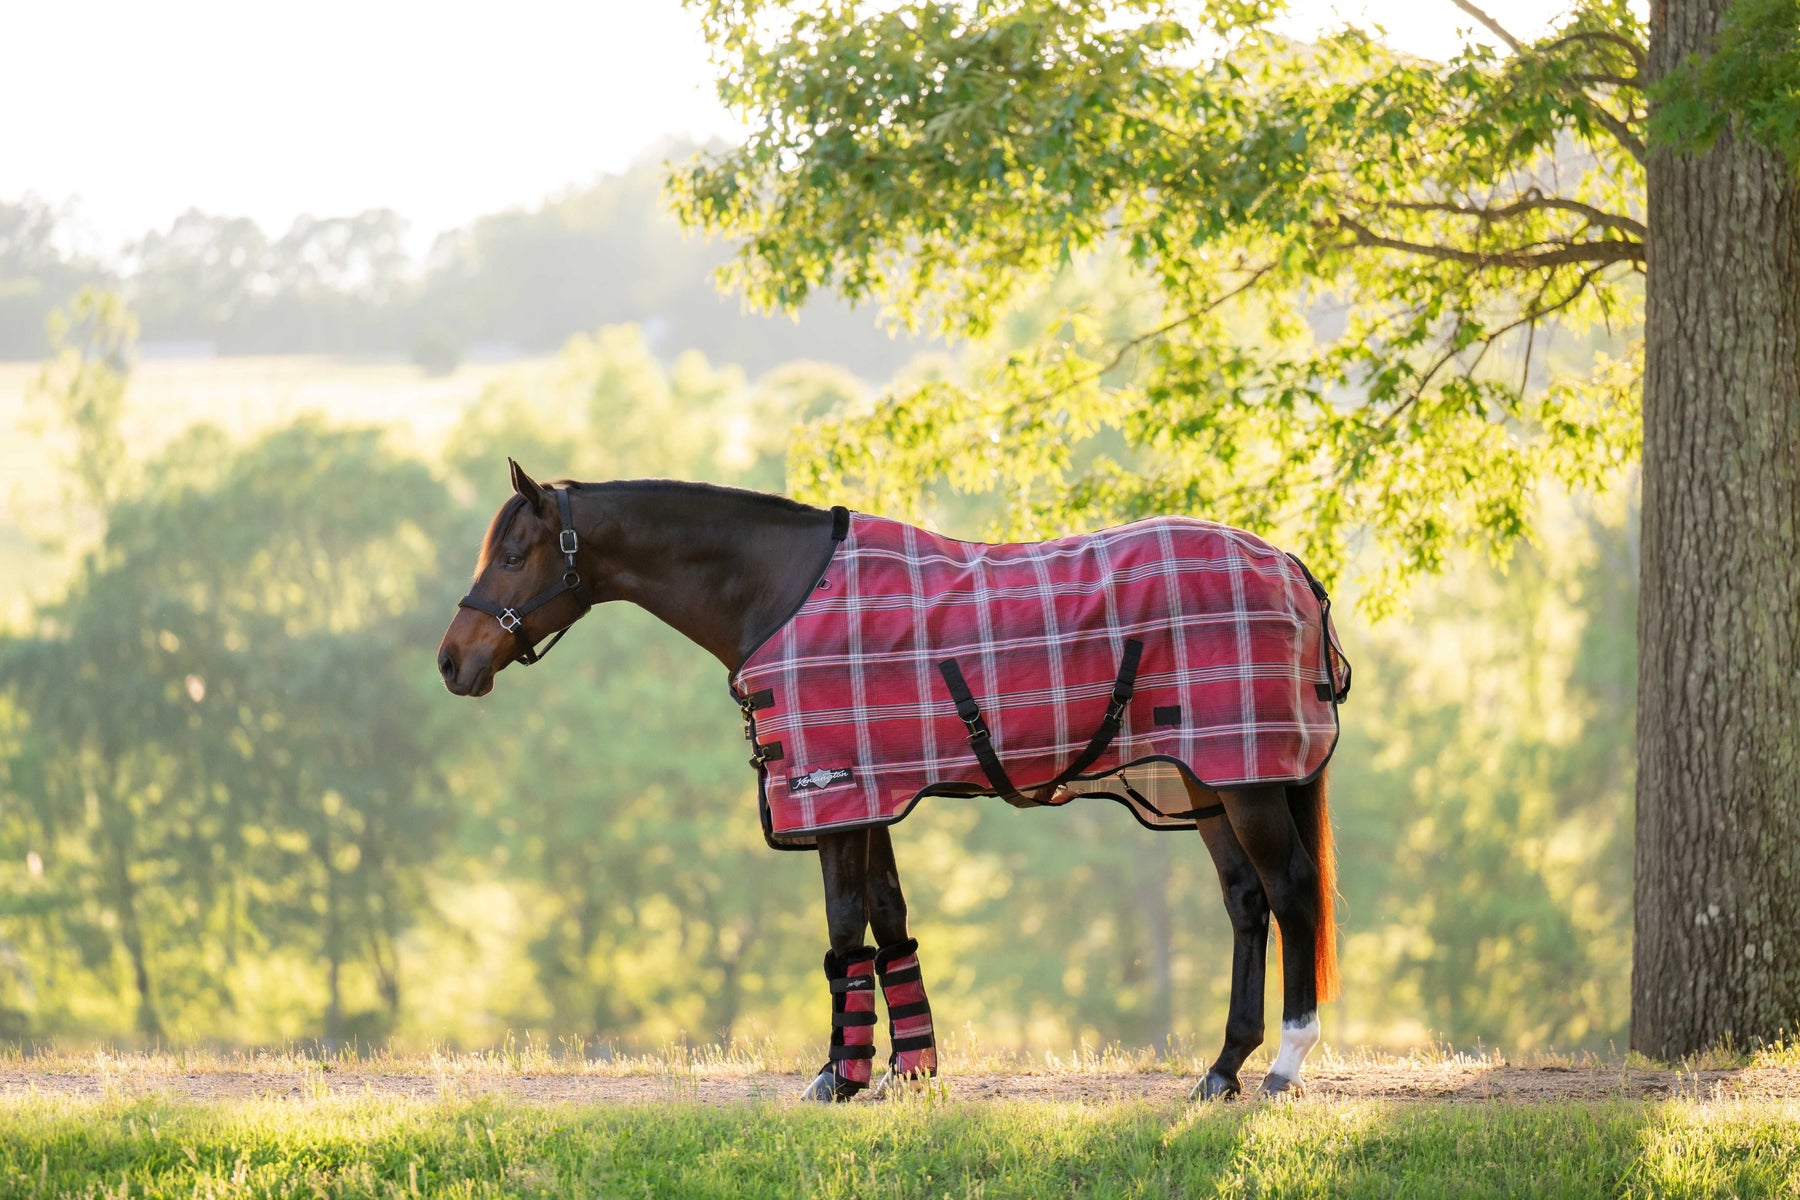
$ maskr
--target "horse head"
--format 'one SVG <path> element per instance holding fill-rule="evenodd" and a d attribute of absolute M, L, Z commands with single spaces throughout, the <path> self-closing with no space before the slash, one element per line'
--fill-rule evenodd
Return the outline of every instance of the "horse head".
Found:
<path fill-rule="evenodd" d="M 579 540 L 572 523 L 568 488 L 541 486 L 509 458 L 513 494 L 494 515 L 483 542 L 469 594 L 462 599 L 440 646 L 438 665 L 446 686 L 453 694 L 483 696 L 492 690 L 494 675 L 514 660 L 530 665 L 538 661 L 589 607 L 577 566 Z M 540 650 L 538 646 L 546 637 L 551 641 Z"/>

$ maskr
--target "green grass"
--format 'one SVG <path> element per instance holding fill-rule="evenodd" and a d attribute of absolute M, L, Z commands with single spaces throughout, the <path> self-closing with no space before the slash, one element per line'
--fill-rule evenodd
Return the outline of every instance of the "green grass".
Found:
<path fill-rule="evenodd" d="M 1312 1101 L 1214 1106 L 949 1101 L 929 1098 L 817 1111 L 775 1101 L 714 1108 L 681 1101 L 607 1107 L 541 1108 L 507 1103 L 309 1099 L 212 1106 L 158 1098 L 18 1099 L 0 1100 L 0 1196 L 816 1196 L 820 1197 L 1253 1196 L 1800 1196 L 1800 1110 L 1780 1103 L 1680 1101 L 1529 1105 Z"/>

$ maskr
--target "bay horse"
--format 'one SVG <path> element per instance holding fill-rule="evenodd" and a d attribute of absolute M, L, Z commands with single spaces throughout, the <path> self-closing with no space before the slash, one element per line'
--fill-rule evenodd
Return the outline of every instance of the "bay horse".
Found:
<path fill-rule="evenodd" d="M 748 672 L 811 607 L 826 604 L 850 523 L 846 510 L 810 507 L 782 497 L 710 485 L 660 480 L 539 484 L 509 459 L 513 493 L 491 519 L 471 584 L 441 643 L 437 664 L 446 687 L 456 695 L 484 697 L 506 665 L 536 663 L 591 606 L 613 601 L 634 602 L 722 662 L 743 713 L 760 785 L 765 836 L 778 848 L 816 848 L 822 868 L 830 949 L 824 960 L 833 1006 L 830 1059 L 801 1095 L 811 1101 L 847 1100 L 871 1086 L 877 982 L 889 1012 L 892 1055 L 875 1095 L 938 1072 L 930 1010 L 888 828 L 923 794 L 1003 796 L 1015 804 L 1058 803 L 1075 794 L 1111 794 L 1079 771 L 1102 753 L 1123 722 L 1148 725 L 1151 715 L 1132 699 L 1141 644 L 1129 638 L 1106 716 L 1077 766 L 1027 788 L 1013 787 L 989 737 L 988 722 L 1022 722 L 990 703 L 985 714 L 949 658 L 939 663 L 951 692 L 927 717 L 964 725 L 987 778 L 922 788 L 897 808 L 830 810 L 824 792 L 859 795 L 853 776 L 874 769 L 793 755 L 780 771 L 781 742 L 767 739 L 776 687 L 756 692 Z M 1141 759 L 1185 792 L 1188 807 L 1179 813 L 1149 799 L 1116 771 L 1138 819 L 1153 828 L 1197 828 L 1217 871 L 1234 938 L 1229 1009 L 1222 1050 L 1191 1092 L 1197 1100 L 1239 1095 L 1239 1068 L 1264 1039 L 1265 970 L 1270 917 L 1279 924 L 1283 985 L 1281 1044 L 1259 1090 L 1270 1095 L 1299 1091 L 1303 1062 L 1319 1037 L 1318 1005 L 1337 990 L 1333 863 L 1325 768 L 1331 745 L 1312 745 L 1310 774 L 1282 783 L 1206 787 L 1195 773 L 1166 755 Z M 856 703 L 862 684 L 841 664 L 837 674 L 854 684 L 831 710 L 799 715 L 785 730 L 791 745 L 837 721 L 862 739 L 885 736 L 900 708 Z M 857 514 L 857 522 L 968 554 L 1062 546 L 1060 542 L 1006 548 L 960 543 Z M 1347 664 L 1339 687 L 1329 658 L 1317 700 L 1329 704 L 1331 744 L 1336 736 L 1335 703 L 1348 688 Z M 1330 643 L 1329 600 L 1293 558 L 1317 598 L 1321 628 L 1307 646 Z M 1279 553 L 1242 531 L 1194 522 L 1270 553 Z M 1157 724 L 1181 724 L 1179 706 L 1156 706 Z M 854 609 L 879 610 L 884 604 L 850 595 L 835 598 Z M 1053 629 L 1049 644 L 1074 643 L 1074 631 Z M 1106 678 L 1083 693 L 1104 701 Z M 1051 587 L 1047 605 L 1078 589 Z M 974 597 L 986 622 L 991 595 Z M 1241 681 L 1247 695 L 1268 672 Z M 1102 563 L 1116 577 L 1133 572 Z"/>

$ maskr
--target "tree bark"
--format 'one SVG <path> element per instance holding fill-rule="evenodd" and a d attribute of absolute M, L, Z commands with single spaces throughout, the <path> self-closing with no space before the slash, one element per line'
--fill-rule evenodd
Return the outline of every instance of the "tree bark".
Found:
<path fill-rule="evenodd" d="M 1699 156 L 1655 150 L 1648 165 L 1648 256 L 1644 422 L 1635 918 L 1631 1045 L 1665 1060 L 1726 1042 L 1741 1048 L 1800 1030 L 1800 559 L 1800 200 L 1792 171 L 1776 154 L 1729 135 Z M 1652 4 L 1651 71 L 1659 77 L 1690 53 L 1706 51 L 1729 0 L 1659 0 Z"/>

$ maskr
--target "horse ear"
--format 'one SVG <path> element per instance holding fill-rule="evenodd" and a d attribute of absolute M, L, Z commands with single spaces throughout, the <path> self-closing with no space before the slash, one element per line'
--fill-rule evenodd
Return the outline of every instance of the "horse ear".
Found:
<path fill-rule="evenodd" d="M 543 488 L 522 469 L 517 462 L 509 457 L 508 461 L 512 485 L 517 493 L 528 500 L 538 512 L 546 512 L 550 505 L 550 498 Z"/>

